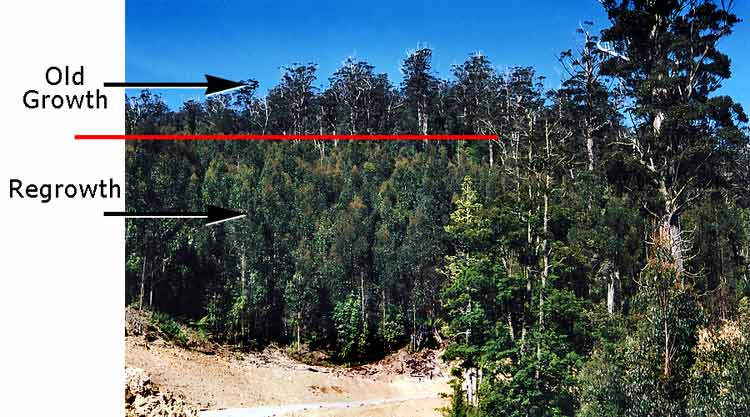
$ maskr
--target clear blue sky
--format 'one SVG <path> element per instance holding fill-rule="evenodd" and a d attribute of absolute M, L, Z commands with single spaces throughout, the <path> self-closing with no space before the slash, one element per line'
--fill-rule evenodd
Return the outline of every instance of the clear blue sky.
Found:
<path fill-rule="evenodd" d="M 408 50 L 421 45 L 433 48 L 433 68 L 441 77 L 449 77 L 451 65 L 463 62 L 470 53 L 479 51 L 487 55 L 497 67 L 532 66 L 548 78 L 547 86 L 553 88 L 559 85 L 562 70 L 555 59 L 559 52 L 575 46 L 577 39 L 575 31 L 580 21 L 593 20 L 597 29 L 606 26 L 608 21 L 597 0 L 483 0 L 477 1 L 417 0 L 374 0 L 366 2 L 335 0 L 314 1 L 284 0 L 237 1 L 215 0 L 153 1 L 127 0 L 126 5 L 126 77 L 128 81 L 201 81 L 205 73 L 232 79 L 252 78 L 259 81 L 261 95 L 278 82 L 282 66 L 295 62 L 316 62 L 319 66 L 318 85 L 325 85 L 329 77 L 347 56 L 354 56 L 375 65 L 377 71 L 387 73 L 395 85 L 401 81 L 399 67 Z M 733 60 L 733 78 L 725 83 L 724 91 L 742 103 L 747 111 L 750 107 L 750 7 L 747 2 L 739 1 L 734 12 L 749 22 L 741 23 L 733 35 L 722 42 L 722 48 Z M 203 97 L 199 90 L 161 91 L 171 107 L 177 107 L 186 99 Z"/>

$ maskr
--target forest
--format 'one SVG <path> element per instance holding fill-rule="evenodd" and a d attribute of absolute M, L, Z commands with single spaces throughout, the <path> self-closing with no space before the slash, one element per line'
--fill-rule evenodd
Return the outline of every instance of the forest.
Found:
<path fill-rule="evenodd" d="M 577 29 L 579 41 L 557 57 L 565 78 L 551 90 L 532 67 L 496 68 L 488 57 L 475 52 L 445 75 L 432 71 L 430 48 L 412 50 L 401 64 L 403 80 L 393 81 L 365 61 L 349 58 L 323 82 L 314 63 L 290 64 L 277 84 L 264 93 L 250 75 L 247 88 L 170 108 L 161 97 L 145 91 L 126 100 L 126 132 L 137 134 L 470 134 L 496 134 L 497 140 L 373 142 L 333 141 L 156 141 L 128 142 L 126 150 L 126 202 L 128 210 L 202 210 L 207 203 L 246 212 L 247 218 L 212 227 L 185 220 L 128 220 L 126 230 L 126 303 L 180 317 L 225 343 L 252 350 L 270 343 L 327 351 L 341 364 L 358 364 L 397 349 L 445 348 L 444 359 L 455 363 L 453 391 L 445 416 L 750 416 L 750 224 L 750 143 L 747 117 L 740 105 L 717 90 L 731 76 L 730 59 L 719 46 L 740 22 L 730 3 L 701 0 L 602 0 L 610 22 L 596 34 L 587 20 Z"/>

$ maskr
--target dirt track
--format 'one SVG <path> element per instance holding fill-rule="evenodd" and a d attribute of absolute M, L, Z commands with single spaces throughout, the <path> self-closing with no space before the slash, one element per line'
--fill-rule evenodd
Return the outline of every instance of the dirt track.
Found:
<path fill-rule="evenodd" d="M 322 416 L 339 416 L 354 415 L 358 416 L 403 415 L 407 416 L 420 415 L 428 415 L 441 406 L 437 398 L 410 398 L 408 399 L 390 399 L 329 403 L 325 402 L 308 404 L 296 404 L 272 406 L 264 406 L 248 408 L 215 410 L 204 411 L 200 413 L 200 417 L 256 417 L 279 416 L 297 416 L 301 417 Z"/>

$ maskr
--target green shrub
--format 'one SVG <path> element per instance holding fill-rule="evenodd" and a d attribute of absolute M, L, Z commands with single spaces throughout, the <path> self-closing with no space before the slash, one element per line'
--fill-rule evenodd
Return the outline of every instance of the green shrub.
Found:
<path fill-rule="evenodd" d="M 188 342 L 188 337 L 182 329 L 178 322 L 177 322 L 166 314 L 159 312 L 152 312 L 150 319 L 151 323 L 155 326 L 165 335 L 168 340 L 181 346 L 187 346 Z"/>
<path fill-rule="evenodd" d="M 344 302 L 340 302 L 335 306 L 333 318 L 336 324 L 337 344 L 336 355 L 340 360 L 351 363 L 362 358 L 365 351 L 366 345 L 367 337 L 363 321 L 363 317 L 358 299 L 356 295 L 350 294 Z"/>

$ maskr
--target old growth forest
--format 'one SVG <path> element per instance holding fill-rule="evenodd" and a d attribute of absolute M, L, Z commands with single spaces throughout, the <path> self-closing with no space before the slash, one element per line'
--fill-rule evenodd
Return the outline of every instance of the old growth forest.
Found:
<path fill-rule="evenodd" d="M 202 210 L 207 203 L 246 212 L 247 218 L 208 228 L 193 220 L 129 220 L 126 229 L 126 302 L 188 321 L 221 342 L 252 350 L 270 343 L 327 351 L 341 364 L 359 364 L 404 347 L 415 350 L 441 346 L 456 369 L 448 416 L 750 416 L 750 145 L 746 115 L 741 106 L 718 90 L 731 75 L 730 58 L 721 51 L 721 42 L 742 21 L 732 13 L 732 2 L 700 0 L 602 0 L 609 20 L 601 32 L 585 19 L 577 30 L 579 41 L 557 57 L 565 78 L 549 82 L 528 67 L 497 68 L 488 57 L 474 52 L 445 75 L 431 70 L 432 50 L 420 46 L 402 60 L 402 80 L 393 80 L 362 59 L 347 58 L 333 75 L 318 74 L 315 63 L 290 63 L 277 85 L 264 92 L 249 73 L 247 88 L 170 108 L 159 96 L 146 92 L 126 98 L 126 132 L 140 134 L 492 134 L 498 140 L 478 141 L 339 142 L 161 141 L 128 142 L 126 153 L 128 210 Z"/>

